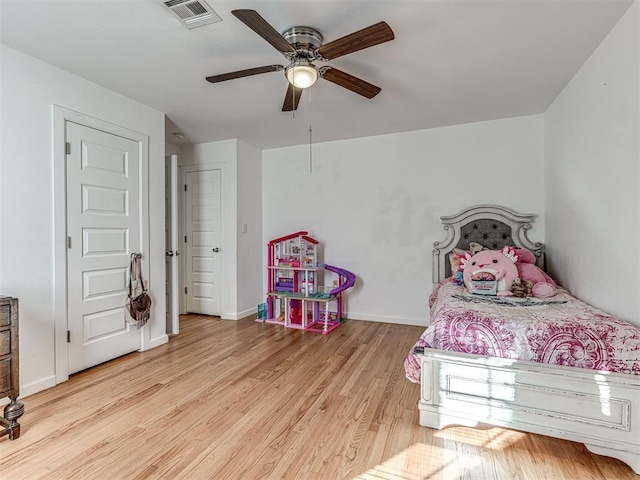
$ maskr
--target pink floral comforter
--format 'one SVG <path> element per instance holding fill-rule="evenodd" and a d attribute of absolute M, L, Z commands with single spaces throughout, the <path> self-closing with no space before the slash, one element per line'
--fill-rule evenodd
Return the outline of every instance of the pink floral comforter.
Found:
<path fill-rule="evenodd" d="M 556 296 L 548 299 L 480 296 L 467 293 L 463 288 L 445 279 L 430 297 L 431 324 L 415 344 L 405 362 L 406 378 L 418 384 L 420 380 L 420 364 L 413 352 L 414 347 L 421 347 L 480 355 L 522 360 L 621 373 L 640 375 L 640 328 L 605 313 L 571 296 L 566 290 L 559 288 Z"/>

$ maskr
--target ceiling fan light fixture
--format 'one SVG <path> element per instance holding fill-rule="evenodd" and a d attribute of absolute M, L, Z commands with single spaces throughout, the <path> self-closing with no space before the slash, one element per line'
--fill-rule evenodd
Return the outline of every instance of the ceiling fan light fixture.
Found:
<path fill-rule="evenodd" d="M 297 88 L 305 89 L 313 85 L 317 80 L 319 76 L 318 70 L 313 64 L 306 62 L 305 63 L 299 62 L 294 62 L 286 68 L 285 75 L 290 84 Z"/>

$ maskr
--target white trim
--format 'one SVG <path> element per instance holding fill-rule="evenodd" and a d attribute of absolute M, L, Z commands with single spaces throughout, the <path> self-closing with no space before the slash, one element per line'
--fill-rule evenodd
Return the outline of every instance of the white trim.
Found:
<path fill-rule="evenodd" d="M 67 231 L 66 212 L 66 155 L 65 151 L 66 133 L 66 123 L 71 122 L 97 129 L 138 142 L 140 151 L 140 242 L 140 250 L 147 259 L 143 264 L 143 274 L 148 280 L 150 291 L 151 287 L 149 269 L 149 136 L 54 104 L 52 108 L 52 161 L 54 238 L 53 239 L 54 322 L 55 370 L 55 384 L 61 383 L 69 379 L 68 345 L 66 339 L 68 326 L 67 317 L 68 313 L 67 298 L 67 256 L 66 235 Z M 140 351 L 146 350 L 158 341 L 150 339 L 150 325 L 146 324 L 140 331 Z"/>
<path fill-rule="evenodd" d="M 241 312 L 236 313 L 238 314 L 226 313 L 221 316 L 221 319 L 226 320 L 240 320 L 250 316 L 258 314 L 257 313 L 257 305 L 256 307 L 250 308 Z"/>
<path fill-rule="evenodd" d="M 170 337 L 166 334 L 164 334 L 158 337 L 152 338 L 148 341 L 147 350 L 152 349 L 156 347 L 164 344 L 168 342 Z"/>
<path fill-rule="evenodd" d="M 223 256 L 220 266 L 221 270 L 220 275 L 220 317 L 229 318 L 225 313 L 226 309 L 226 302 L 227 286 L 226 282 L 227 274 L 227 268 L 226 263 L 229 251 L 227 247 L 229 244 L 227 241 L 228 230 L 227 225 L 227 196 L 226 180 L 227 182 L 226 162 L 207 162 L 202 164 L 180 166 L 179 170 L 182 207 L 182 212 L 180 224 L 180 238 L 183 239 L 186 234 L 186 226 L 183 220 L 187 218 L 186 205 L 186 200 L 184 188 L 187 173 L 198 172 L 210 170 L 220 170 L 220 204 L 221 252 Z M 178 264 L 180 272 L 181 285 L 187 285 L 186 272 L 186 249 L 183 241 L 178 243 L 182 246 Z M 180 292 L 181 304 L 180 312 L 186 314 L 187 297 L 183 287 Z"/>
<path fill-rule="evenodd" d="M 149 208 L 149 136 L 120 127 L 114 125 L 115 129 L 122 130 L 122 134 L 115 131 L 108 131 L 108 132 L 138 141 L 140 158 L 139 176 L 140 180 L 139 201 L 141 214 L 139 219 L 140 235 L 140 251 L 143 255 L 142 262 L 142 270 L 147 282 L 147 289 L 151 292 L 153 287 L 150 274 L 150 243 L 149 239 L 150 231 Z M 151 327 L 150 322 L 140 329 L 140 351 L 144 351 L 151 348 Z M 164 317 L 161 323 L 166 324 Z"/>
<path fill-rule="evenodd" d="M 349 311 L 348 317 L 347 321 L 354 320 L 359 320 L 376 322 L 403 325 L 427 327 L 429 323 L 427 319 L 423 318 L 413 318 L 389 316 L 373 315 L 366 313 L 361 313 Z"/>
<path fill-rule="evenodd" d="M 53 200 L 54 236 L 53 242 L 54 316 L 55 368 L 55 384 L 68 380 L 69 363 L 68 358 L 68 345 L 66 340 L 67 322 L 67 284 L 66 215 L 66 179 L 65 156 L 66 128 L 66 119 L 75 113 L 53 104 L 52 109 L 52 124 L 53 128 L 52 147 L 53 169 Z"/>
<path fill-rule="evenodd" d="M 19 398 L 24 399 L 24 398 L 42 391 L 55 386 L 56 384 L 56 379 L 55 375 L 51 375 L 25 385 L 20 385 L 20 393 Z M 5 397 L 0 400 L 0 407 L 8 404 L 12 401 L 9 397 Z"/>
<path fill-rule="evenodd" d="M 56 384 L 56 379 L 55 375 L 51 375 L 25 385 L 21 385 L 20 390 L 20 397 L 23 398 L 34 394 L 55 386 Z"/>
<path fill-rule="evenodd" d="M 165 178 L 165 198 L 167 185 L 169 186 L 170 230 L 170 242 L 169 249 L 176 253 L 171 258 L 172 265 L 169 283 L 171 301 L 169 315 L 171 326 L 167 325 L 167 332 L 174 335 L 179 333 L 180 299 L 180 275 L 179 258 L 180 248 L 179 239 L 180 233 L 178 221 L 179 217 L 179 183 L 180 177 L 178 171 L 178 156 L 175 154 L 165 156 L 165 172 L 166 170 L 166 163 L 168 160 L 170 172 L 169 179 Z"/>

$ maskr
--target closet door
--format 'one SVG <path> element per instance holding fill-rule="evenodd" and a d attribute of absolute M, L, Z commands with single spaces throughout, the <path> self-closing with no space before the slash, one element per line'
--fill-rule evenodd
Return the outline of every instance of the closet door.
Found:
<path fill-rule="evenodd" d="M 66 157 L 67 243 L 67 285 L 69 374 L 73 373 L 136 350 L 140 349 L 140 332 L 126 323 L 123 308 L 127 299 L 130 256 L 131 252 L 140 252 L 141 244 L 140 158 L 139 142 L 72 122 L 67 122 L 66 129 L 67 153 Z"/>

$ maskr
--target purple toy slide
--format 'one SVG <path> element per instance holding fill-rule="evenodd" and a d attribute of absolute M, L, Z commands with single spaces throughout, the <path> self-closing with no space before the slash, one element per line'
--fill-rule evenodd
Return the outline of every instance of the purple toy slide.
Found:
<path fill-rule="evenodd" d="M 335 273 L 342 276 L 346 279 L 344 283 L 337 288 L 333 289 L 329 292 L 332 297 L 347 289 L 354 286 L 356 278 L 354 274 L 344 269 L 326 264 L 323 267 L 327 270 Z"/>

